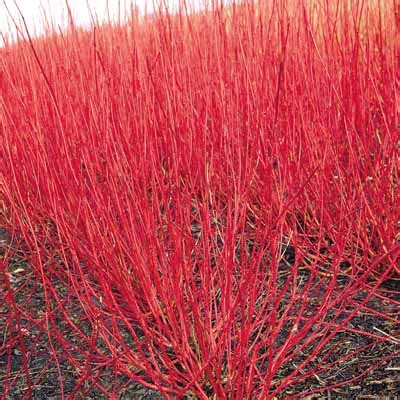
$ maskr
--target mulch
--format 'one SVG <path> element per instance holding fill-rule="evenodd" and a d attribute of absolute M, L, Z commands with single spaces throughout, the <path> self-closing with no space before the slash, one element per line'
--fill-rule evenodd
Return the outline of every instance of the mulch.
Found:
<path fill-rule="evenodd" d="M 111 366 L 99 366 L 93 354 L 92 363 L 85 364 L 85 371 L 89 368 L 91 379 L 82 378 L 82 372 L 76 365 L 72 365 L 65 355 L 62 346 L 52 342 L 40 326 L 22 314 L 18 320 L 10 307 L 9 302 L 0 301 L 0 394 L 7 390 L 4 399 L 20 399 L 24 398 L 43 399 L 60 399 L 63 392 L 66 397 L 73 393 L 78 383 L 80 387 L 73 398 L 101 399 L 106 397 L 96 384 L 119 394 L 118 399 L 151 399 L 156 400 L 164 398 L 158 393 L 148 389 L 125 376 L 114 373 Z M 399 351 L 400 343 L 398 324 L 390 323 L 386 320 L 375 315 L 360 314 L 351 320 L 351 328 L 363 331 L 383 332 L 393 335 L 393 340 L 378 343 L 353 357 L 321 374 L 287 387 L 277 398 L 285 399 L 300 393 L 321 389 L 341 381 L 349 380 L 383 359 Z M 375 369 L 353 383 L 333 389 L 324 390 L 320 393 L 302 397 L 306 399 L 370 399 L 395 398 L 400 395 L 400 357 L 392 357 Z M 7 274 L 15 294 L 15 300 L 20 308 L 30 315 L 34 312 L 37 316 L 37 321 L 45 321 L 45 304 L 43 288 L 30 270 L 28 264 L 24 258 L 24 252 L 14 248 L 14 255 L 9 259 L 5 270 L 0 270 L 0 300 L 8 294 L 4 275 Z M 346 354 L 353 349 L 368 345 L 369 338 L 346 331 L 341 331 L 332 339 L 337 355 Z M 75 335 L 68 336 L 70 332 L 60 315 L 57 327 L 69 341 L 77 346 L 84 346 Z M 0 258 L 4 258 L 5 250 L 8 246 L 12 246 L 7 231 L 0 227 Z M 390 280 L 385 283 L 387 289 L 392 291 L 395 299 L 400 302 L 400 286 L 398 280 Z M 60 281 L 54 283 L 55 288 L 72 304 L 74 300 Z M 375 298 L 370 306 L 380 311 L 388 306 L 383 299 Z M 75 314 L 69 316 L 80 322 L 82 330 L 89 329 L 81 319 L 78 305 Z M 15 323 L 20 325 L 19 332 L 24 332 L 23 342 L 26 349 L 21 349 L 21 338 L 16 336 Z M 27 354 L 26 367 L 33 389 L 29 394 L 27 375 L 24 371 L 24 354 Z M 280 373 L 284 376 L 288 371 L 283 369 Z M 395 315 L 399 315 L 399 310 L 393 310 Z M 59 377 L 60 373 L 62 378 L 62 388 Z M 80 360 L 77 352 L 76 360 Z"/>

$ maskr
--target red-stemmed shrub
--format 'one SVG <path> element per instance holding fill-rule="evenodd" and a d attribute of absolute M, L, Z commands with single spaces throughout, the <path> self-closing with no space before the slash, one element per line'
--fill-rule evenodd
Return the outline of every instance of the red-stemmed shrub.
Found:
<path fill-rule="evenodd" d="M 384 289 L 382 282 L 398 279 L 400 246 L 398 93 L 399 67 L 395 13 L 390 2 L 358 1 L 261 1 L 222 5 L 188 16 L 183 6 L 177 16 L 166 13 L 133 18 L 125 25 L 94 26 L 88 32 L 71 25 L 68 31 L 33 40 L 21 26 L 25 38 L 0 50 L 0 197 L 3 212 L 1 222 L 10 237 L 1 263 L 4 336 L 2 354 L 7 356 L 2 381 L 5 395 L 23 377 L 29 398 L 48 365 L 32 376 L 30 365 L 43 336 L 48 338 L 49 362 L 56 362 L 62 398 L 88 394 L 87 382 L 112 398 L 122 388 L 101 386 L 101 368 L 109 368 L 111 376 L 121 374 L 158 391 L 167 398 L 271 399 L 282 394 L 287 398 L 305 395 L 289 389 L 310 378 L 317 379 L 322 390 L 355 380 L 380 363 L 363 363 L 355 376 L 326 381 L 319 376 L 376 346 L 398 342 L 398 291 Z M 393 331 L 360 327 L 354 322 L 361 312 L 390 323 Z M 73 392 L 63 390 L 63 364 L 66 359 L 78 374 Z M 361 338 L 343 353 L 340 338 L 346 331 Z M 10 361 L 16 348 L 23 359 L 17 372 Z M 16 271 L 15 260 L 25 262 Z M 397 355 L 390 352 L 380 362 Z"/>

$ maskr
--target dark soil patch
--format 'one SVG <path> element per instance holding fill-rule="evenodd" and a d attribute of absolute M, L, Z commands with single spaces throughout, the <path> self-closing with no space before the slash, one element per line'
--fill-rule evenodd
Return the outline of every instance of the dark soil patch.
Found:
<path fill-rule="evenodd" d="M 32 398 L 37 399 L 60 399 L 63 392 L 65 396 L 71 395 L 75 398 L 96 399 L 109 398 L 100 388 L 104 388 L 110 393 L 116 393 L 119 399 L 162 399 L 161 394 L 148 389 L 125 376 L 115 373 L 112 364 L 102 365 L 96 361 L 103 359 L 94 353 L 87 357 L 90 350 L 86 341 L 79 338 L 70 328 L 62 314 L 57 311 L 57 304 L 52 305 L 53 312 L 51 318 L 47 314 L 43 288 L 24 258 L 24 252 L 14 248 L 14 254 L 8 261 L 7 271 L 0 271 L 0 392 L 8 399 Z M 321 390 L 321 392 L 303 398 L 313 399 L 328 398 L 365 399 L 400 396 L 400 367 L 399 346 L 400 340 L 398 319 L 394 322 L 370 313 L 360 313 L 348 323 L 348 328 L 380 335 L 388 335 L 393 339 L 377 343 L 365 336 L 345 330 L 338 332 L 332 339 L 332 343 L 335 347 L 335 358 L 339 355 L 344 356 L 350 352 L 364 346 L 365 350 L 318 375 L 311 376 L 290 385 L 279 395 L 279 399 L 286 399 L 301 393 Z M 86 335 L 90 336 L 92 332 L 89 321 L 85 322 L 82 311 L 75 297 L 69 294 L 65 284 L 61 279 L 52 283 L 61 301 L 68 302 L 69 316 Z M 389 313 L 398 318 L 399 310 L 395 310 L 392 303 L 386 302 L 384 298 L 375 297 L 368 302 L 369 309 Z M 323 388 L 351 379 L 386 358 L 386 361 L 360 379 L 338 388 L 327 390 Z M 0 257 L 4 258 L 8 247 L 18 246 L 10 241 L 10 237 L 5 230 L 0 228 Z M 390 291 L 387 296 L 395 297 L 399 301 L 399 281 L 386 281 L 383 288 Z M 50 331 L 61 331 L 69 344 L 63 346 L 45 333 L 45 327 L 50 326 Z M 3 301 L 9 290 L 7 285 L 12 285 L 15 303 L 22 312 L 15 314 L 12 309 L 12 301 Z M 283 377 L 301 362 L 301 358 L 293 361 L 293 365 L 286 365 L 280 372 Z M 287 251 L 286 260 L 290 265 L 294 260 L 294 255 Z M 319 360 L 313 362 L 329 363 L 322 352 Z M 103 355 L 107 355 L 108 347 L 104 344 Z M 71 363 L 71 355 L 75 358 L 76 363 Z M 71 353 L 67 356 L 66 349 Z"/>

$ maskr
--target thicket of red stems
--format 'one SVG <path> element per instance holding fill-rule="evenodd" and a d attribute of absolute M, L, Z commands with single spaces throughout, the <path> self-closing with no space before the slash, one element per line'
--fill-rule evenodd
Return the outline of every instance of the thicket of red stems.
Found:
<path fill-rule="evenodd" d="M 0 49 L 0 151 L 2 220 L 27 260 L 27 284 L 15 289 L 7 263 L 13 252 L 8 249 L 2 262 L 4 279 L 2 292 L 9 320 L 3 346 L 5 353 L 18 346 L 24 355 L 20 375 L 26 375 L 29 396 L 37 378 L 29 376 L 30 352 L 23 343 L 30 330 L 22 329 L 22 321 L 48 337 L 54 360 L 58 362 L 60 386 L 62 382 L 61 359 L 65 358 L 82 372 L 74 393 L 61 393 L 73 397 L 87 380 L 98 386 L 90 363 L 109 367 L 161 392 L 167 399 L 192 394 L 200 398 L 271 399 L 295 383 L 317 376 L 378 342 L 391 341 L 398 330 L 398 313 L 372 309 L 370 298 L 384 299 L 398 310 L 399 303 L 380 286 L 384 280 L 399 278 L 399 50 L 395 3 L 374 1 L 269 1 L 227 6 L 188 16 L 183 7 L 178 15 L 161 14 L 132 18 L 128 24 L 95 26 L 89 32 L 71 26 L 67 33 L 54 32 L 45 38 L 33 39 L 22 28 L 25 39 Z M 391 320 L 395 327 L 391 336 L 372 331 L 353 332 L 369 337 L 369 345 L 338 354 L 333 340 L 362 311 Z M 46 312 L 35 312 L 28 302 L 37 288 L 41 288 Z M 8 363 L 4 389 L 6 393 L 16 381 Z M 27 301 L 16 301 L 25 289 Z M 117 389 L 100 389 L 111 395 Z"/>

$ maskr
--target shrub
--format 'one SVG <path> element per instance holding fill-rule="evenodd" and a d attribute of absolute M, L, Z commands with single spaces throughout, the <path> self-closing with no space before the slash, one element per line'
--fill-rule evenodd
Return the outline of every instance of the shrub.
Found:
<path fill-rule="evenodd" d="M 68 361 L 80 374 L 73 393 L 62 393 L 62 397 L 83 393 L 85 379 L 109 396 L 117 396 L 117 387 L 103 388 L 98 379 L 101 367 L 109 367 L 115 376 L 120 373 L 161 392 L 166 398 L 189 396 L 224 399 L 271 399 L 280 394 L 302 396 L 305 392 L 290 394 L 289 389 L 302 380 L 317 377 L 324 389 L 341 384 L 339 375 L 330 384 L 318 376 L 381 343 L 396 342 L 395 336 L 351 324 L 362 311 L 397 326 L 395 298 L 382 288 L 382 281 L 399 278 L 399 147 L 397 98 L 398 60 L 393 8 L 387 2 L 323 0 L 314 2 L 265 1 L 226 5 L 189 15 L 164 13 L 133 19 L 126 25 L 93 26 L 88 32 L 72 26 L 69 31 L 33 40 L 26 31 L 24 41 L 7 45 L 0 61 L 1 104 L 0 197 L 3 203 L 2 225 L 7 226 L 15 245 L 5 251 L 2 263 L 4 307 L 4 351 L 10 356 L 14 348 L 21 348 L 23 361 L 16 376 L 10 361 L 6 366 L 5 394 L 25 373 L 29 396 L 37 379 L 29 372 L 34 345 L 47 335 L 52 358 L 57 362 L 61 388 L 63 359 Z M 343 354 L 339 345 L 342 332 L 349 332 L 362 338 Z M 23 277 L 17 279 L 13 259 L 24 257 Z M 378 365 L 362 366 L 352 381 Z M 376 309 L 376 299 L 384 299 L 385 308 Z M 39 294 L 41 302 L 31 303 Z"/>

